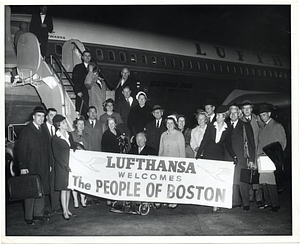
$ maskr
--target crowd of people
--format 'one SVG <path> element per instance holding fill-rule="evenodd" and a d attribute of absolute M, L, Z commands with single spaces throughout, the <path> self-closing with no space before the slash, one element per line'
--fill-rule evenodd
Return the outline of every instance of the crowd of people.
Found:
<path fill-rule="evenodd" d="M 33 113 L 33 121 L 25 127 L 21 134 L 18 144 L 18 157 L 21 174 L 38 174 L 41 178 L 45 195 L 42 199 L 25 199 L 25 222 L 32 226 L 35 220 L 43 220 L 53 212 L 62 208 L 62 218 L 68 221 L 72 215 L 69 209 L 69 202 L 72 196 L 74 208 L 81 206 L 85 208 L 90 205 L 99 203 L 99 198 L 68 190 L 69 156 L 71 149 L 116 153 L 128 153 L 133 154 L 231 161 L 235 163 L 232 203 L 232 207 L 242 207 L 244 211 L 250 211 L 250 202 L 255 200 L 259 209 L 269 208 L 273 213 L 279 210 L 278 190 L 283 188 L 282 181 L 283 173 L 281 167 L 277 167 L 275 172 L 261 173 L 258 180 L 252 184 L 241 181 L 241 169 L 251 169 L 257 173 L 257 161 L 260 156 L 267 154 L 265 148 L 277 142 L 280 146 L 279 150 L 283 151 L 286 146 L 286 136 L 283 126 L 271 118 L 272 105 L 266 103 L 260 106 L 258 115 L 253 114 L 253 104 L 248 100 L 239 105 L 235 104 L 229 107 L 222 105 L 217 107 L 213 100 L 207 100 L 203 107 L 198 109 L 194 115 L 198 124 L 188 129 L 185 115 L 174 113 L 165 115 L 163 107 L 159 105 L 151 107 L 147 105 L 148 95 L 143 91 L 137 91 L 134 81 L 130 77 L 130 70 L 125 66 L 121 71 L 121 77 L 114 84 L 110 84 L 110 89 L 115 90 L 115 99 L 110 98 L 106 99 L 103 87 L 107 85 L 99 75 L 99 67 L 90 63 L 91 56 L 89 51 L 85 51 L 82 56 L 83 64 L 75 65 L 73 73 L 73 80 L 77 97 L 76 106 L 79 115 L 74 122 L 74 128 L 70 129 L 64 116 L 57 113 L 56 108 L 50 108 L 46 111 L 41 107 L 36 107 Z M 111 212 L 122 212 L 125 204 L 107 199 L 107 205 L 111 206 Z M 131 213 L 137 213 L 138 203 L 132 203 Z M 167 205 L 172 209 L 177 207 L 176 203 Z M 212 213 L 219 211 L 219 207 L 213 207 Z"/>

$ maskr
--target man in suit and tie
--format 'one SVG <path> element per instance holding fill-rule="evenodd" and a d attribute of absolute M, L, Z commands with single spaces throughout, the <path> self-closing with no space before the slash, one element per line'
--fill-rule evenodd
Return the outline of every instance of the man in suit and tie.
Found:
<path fill-rule="evenodd" d="M 88 90 L 84 83 L 87 75 L 88 74 L 89 64 L 91 60 L 91 55 L 90 51 L 85 50 L 82 55 L 82 58 L 81 56 L 83 62 L 80 64 L 78 64 L 74 67 L 72 77 L 74 85 L 74 88 L 76 96 L 76 111 L 81 115 L 85 116 L 85 119 L 87 114 L 89 103 L 89 97 Z"/>
<path fill-rule="evenodd" d="M 102 150 L 101 146 L 103 131 L 103 126 L 99 120 L 97 120 L 97 110 L 95 106 L 90 106 L 88 109 L 88 118 L 85 122 L 84 132 L 88 134 L 90 138 L 90 143 L 91 147 L 89 150 L 93 151 L 97 151 L 101 152 Z M 90 206 L 93 202 L 98 205 L 100 200 L 96 197 L 88 196 L 87 197 L 86 205 Z"/>
<path fill-rule="evenodd" d="M 115 85 L 114 91 L 115 89 L 115 101 L 117 105 L 122 98 L 123 97 L 122 92 L 124 87 L 127 86 L 129 87 L 131 91 L 133 96 L 135 96 L 137 88 L 136 87 L 136 82 L 131 78 L 130 77 L 130 71 L 128 67 L 123 67 L 121 71 L 121 78 L 116 81 L 114 87 Z"/>
<path fill-rule="evenodd" d="M 136 142 L 137 146 L 136 147 L 132 147 L 130 151 L 129 150 L 129 154 L 144 155 L 157 155 L 157 152 L 153 147 L 146 145 L 147 140 L 146 135 L 144 132 L 141 132 L 136 135 Z"/>
<path fill-rule="evenodd" d="M 49 140 L 46 129 L 40 125 L 43 124 L 45 116 L 45 111 L 43 107 L 38 106 L 34 110 L 32 118 L 34 120 L 24 127 L 22 131 L 18 140 L 18 161 L 21 175 L 28 174 L 39 175 L 43 189 L 45 195 L 50 194 L 50 177 L 51 155 L 51 148 Z M 43 221 L 44 219 L 45 200 L 45 196 L 34 199 L 25 199 L 25 222 L 29 225 L 33 225 L 35 224 L 34 220 Z M 28 184 L 28 188 L 30 187 Z"/>
<path fill-rule="evenodd" d="M 242 106 L 240 107 L 243 113 L 243 115 L 241 119 L 242 121 L 250 124 L 252 128 L 254 136 L 255 148 L 255 158 L 256 156 L 256 151 L 258 144 L 258 142 L 259 128 L 264 125 L 259 116 L 255 115 L 253 112 L 253 104 L 248 100 L 246 100 L 242 102 Z M 259 209 L 263 207 L 263 196 L 262 185 L 258 184 L 252 184 L 249 191 L 250 197 L 250 201 L 254 201 L 254 198 L 256 201 Z M 256 157 L 254 162 L 256 162 L 257 158 Z"/>
<path fill-rule="evenodd" d="M 165 130 L 166 132 L 166 128 L 163 122 L 163 118 L 162 118 L 164 110 L 162 109 L 160 105 L 155 105 L 152 110 L 152 113 L 155 118 L 155 120 L 151 121 L 146 125 L 147 141 L 147 145 L 153 147 L 158 153 L 160 140 L 161 135 Z"/>
<path fill-rule="evenodd" d="M 41 52 L 41 53 L 44 58 L 47 54 L 48 37 L 48 33 L 51 33 L 53 30 L 53 23 L 52 18 L 47 12 L 47 6 L 40 6 L 40 12 L 32 15 L 31 21 L 30 24 L 30 32 L 36 35 L 38 40 L 40 44 Z"/>
<path fill-rule="evenodd" d="M 123 95 L 122 97 L 116 105 L 116 112 L 119 113 L 122 119 L 124 124 L 127 126 L 127 122 L 130 110 L 131 110 L 131 108 L 137 105 L 139 105 L 138 104 L 137 100 L 133 97 L 131 95 L 131 90 L 129 86 L 124 86 L 123 89 L 122 93 Z"/>
<path fill-rule="evenodd" d="M 204 105 L 205 110 L 208 116 L 209 121 L 207 122 L 213 124 L 216 120 L 215 107 L 215 103 L 212 99 L 208 99 L 208 101 L 207 99 Z"/>
<path fill-rule="evenodd" d="M 250 211 L 249 188 L 249 184 L 244 182 L 240 182 L 241 169 L 247 169 L 248 166 L 253 167 L 255 160 L 255 145 L 254 140 L 253 131 L 250 124 L 246 123 L 239 119 L 242 112 L 237 106 L 234 105 L 229 108 L 231 126 L 229 131 L 231 140 L 232 147 L 237 157 L 238 162 L 235 166 L 233 186 L 233 207 L 243 205 L 243 211 Z M 245 150 L 245 141 L 247 141 L 248 153 Z M 231 156 L 227 158 L 231 161 Z"/>
<path fill-rule="evenodd" d="M 60 204 L 60 192 L 54 190 L 54 159 L 52 153 L 51 154 L 50 175 L 50 195 L 45 195 L 45 210 L 44 215 L 47 216 L 51 214 L 51 212 L 53 212 L 57 211 L 61 209 Z M 51 142 L 51 138 L 55 135 L 56 131 L 54 126 L 53 123 L 53 119 L 56 114 L 57 114 L 57 110 L 54 108 L 47 108 L 46 122 L 41 125 L 46 129 L 48 135 L 49 141 L 50 144 Z"/>

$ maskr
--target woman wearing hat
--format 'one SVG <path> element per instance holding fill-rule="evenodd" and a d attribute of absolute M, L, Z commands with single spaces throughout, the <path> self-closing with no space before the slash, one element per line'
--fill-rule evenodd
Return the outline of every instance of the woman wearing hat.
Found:
<path fill-rule="evenodd" d="M 236 163 L 237 158 L 232 148 L 230 137 L 229 130 L 227 130 L 229 126 L 225 121 L 225 120 L 228 115 L 228 109 L 226 105 L 221 105 L 216 112 L 216 122 L 208 125 L 196 155 L 196 159 L 201 158 L 205 159 L 220 160 L 225 160 L 225 146 L 228 151 L 230 155 Z M 217 213 L 218 207 L 213 207 L 213 213 Z"/>
<path fill-rule="evenodd" d="M 160 139 L 159 150 L 159 156 L 172 157 L 185 157 L 185 142 L 183 134 L 177 129 L 177 119 L 175 115 L 169 115 L 166 119 L 166 123 L 167 131 L 163 132 Z M 172 203 L 168 205 L 168 207 L 173 209 L 177 207 L 177 204 L 172 204 Z"/>
<path fill-rule="evenodd" d="M 101 115 L 99 120 L 103 126 L 103 131 L 105 132 L 108 128 L 107 123 L 107 119 L 110 117 L 114 117 L 117 125 L 118 124 L 123 123 L 123 121 L 119 113 L 118 113 L 114 111 L 116 106 L 115 102 L 113 99 L 109 98 L 103 104 L 103 109 L 105 112 L 105 113 Z"/>
<path fill-rule="evenodd" d="M 141 91 L 137 93 L 136 98 L 138 101 L 138 105 L 132 108 L 130 111 L 128 118 L 128 127 L 131 133 L 131 136 L 135 136 L 137 133 L 142 132 L 146 129 L 146 124 L 152 120 L 152 113 L 151 115 L 152 110 L 146 103 L 147 99 L 147 95 L 142 91 Z"/>
<path fill-rule="evenodd" d="M 73 140 L 72 136 L 68 131 L 68 125 L 64 116 L 58 114 L 53 117 L 53 124 L 57 130 L 56 134 L 52 137 L 52 148 L 55 161 L 54 170 L 55 168 L 55 190 L 61 191 L 60 195 L 61 203 L 63 211 L 63 218 L 68 221 L 72 215 L 68 208 L 69 204 L 70 194 L 70 190 L 67 188 L 68 184 L 68 175 L 71 170 L 69 167 L 69 163 L 70 149 L 73 148 L 75 144 Z"/>

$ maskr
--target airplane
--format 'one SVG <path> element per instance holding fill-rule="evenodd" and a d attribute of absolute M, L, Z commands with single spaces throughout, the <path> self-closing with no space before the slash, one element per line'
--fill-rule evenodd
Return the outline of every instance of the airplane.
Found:
<path fill-rule="evenodd" d="M 204 102 L 209 98 L 213 98 L 218 105 L 224 104 L 228 105 L 234 103 L 240 104 L 248 98 L 254 104 L 259 104 L 263 102 L 270 102 L 277 108 L 283 108 L 290 107 L 291 101 L 291 69 L 290 58 L 274 54 L 267 54 L 215 44 L 205 43 L 198 40 L 187 40 L 147 33 L 107 26 L 95 23 L 57 18 L 53 18 L 54 32 L 49 35 L 48 53 L 55 56 L 64 63 L 63 46 L 68 40 L 78 40 L 84 45 L 84 49 L 90 50 L 93 58 L 100 66 L 107 79 L 113 81 L 118 79 L 121 69 L 125 66 L 130 68 L 132 77 L 136 80 L 137 89 L 145 91 L 149 99 L 147 104 L 152 107 L 156 104 L 160 104 L 168 114 L 174 112 L 186 115 L 189 121 L 193 121 L 193 114 L 199 108 L 203 107 Z M 42 103 L 33 86 L 26 86 L 10 89 L 6 88 L 6 117 L 10 122 L 19 123 L 24 122 L 25 115 L 30 110 L 23 107 L 30 108 Z M 23 14 L 11 14 L 10 25 L 11 37 L 12 41 L 21 21 L 29 26 L 31 15 Z M 18 118 L 12 118 L 9 114 L 12 109 L 17 107 L 23 108 L 21 114 L 18 114 Z M 65 65 L 67 72 L 71 73 L 75 64 L 80 62 L 80 58 L 73 62 Z M 113 92 L 107 90 L 107 96 L 113 96 Z M 8 68 L 12 64 L 6 64 Z"/>

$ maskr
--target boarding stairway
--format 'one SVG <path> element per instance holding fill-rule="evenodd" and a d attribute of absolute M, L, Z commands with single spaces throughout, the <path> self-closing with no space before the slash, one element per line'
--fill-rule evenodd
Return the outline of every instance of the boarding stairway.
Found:
<path fill-rule="evenodd" d="M 20 38 L 17 45 L 17 68 L 19 76 L 19 80 L 16 80 L 12 85 L 17 86 L 30 85 L 34 87 L 42 102 L 46 108 L 52 107 L 57 109 L 57 112 L 65 116 L 70 129 L 73 130 L 73 121 L 79 115 L 75 110 L 75 100 L 76 96 L 74 92 L 74 86 L 71 77 L 71 75 L 73 68 L 76 64 L 81 62 L 81 55 L 72 49 L 71 45 L 68 41 L 63 47 L 63 57 L 62 62 L 56 57 L 51 54 L 47 60 L 43 59 L 40 53 L 40 47 L 36 36 L 31 33 L 25 33 Z M 84 50 L 83 45 L 79 42 L 80 47 Z"/>

